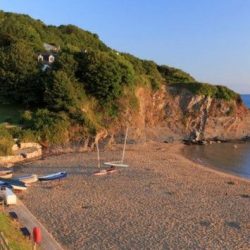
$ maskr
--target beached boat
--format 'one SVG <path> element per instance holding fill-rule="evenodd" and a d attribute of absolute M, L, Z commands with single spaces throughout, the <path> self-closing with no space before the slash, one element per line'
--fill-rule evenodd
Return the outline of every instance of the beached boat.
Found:
<path fill-rule="evenodd" d="M 17 200 L 17 197 L 16 196 L 10 188 L 5 187 L 1 187 L 0 192 L 0 196 L 3 197 L 4 201 L 6 205 L 12 205 L 16 204 Z"/>
<path fill-rule="evenodd" d="M 3 181 L 5 180 L 0 180 L 0 188 L 6 187 L 11 188 L 12 188 L 11 185 L 10 185 L 5 182 Z"/>
<path fill-rule="evenodd" d="M 8 179 L 12 178 L 13 174 L 12 172 L 2 175 L 0 175 L 0 178 L 7 179 Z"/>
<path fill-rule="evenodd" d="M 102 169 L 102 170 L 95 172 L 94 175 L 97 176 L 106 175 L 108 173 L 106 169 Z"/>
<path fill-rule="evenodd" d="M 0 177 L 7 174 L 13 173 L 13 170 L 4 168 L 0 168 Z"/>
<path fill-rule="evenodd" d="M 59 180 L 67 177 L 67 172 L 56 172 L 58 173 L 53 173 L 49 175 L 38 177 L 38 180 L 41 181 L 46 181 Z"/>
<path fill-rule="evenodd" d="M 28 184 L 34 183 L 38 181 L 38 176 L 35 174 L 30 174 L 32 175 L 21 176 L 16 178 L 16 180 L 22 181 L 23 183 Z"/>
<path fill-rule="evenodd" d="M 104 162 L 104 165 L 112 167 L 124 167 L 124 168 L 128 167 L 128 164 L 125 164 L 121 161 L 116 161 L 112 162 Z"/>
<path fill-rule="evenodd" d="M 117 172 L 117 169 L 113 168 L 115 167 L 111 167 L 107 169 L 103 169 L 94 173 L 94 175 L 99 176 L 109 174 L 116 172 Z"/>
<path fill-rule="evenodd" d="M 0 179 L 0 186 L 5 186 L 11 188 L 15 190 L 20 190 L 22 191 L 27 189 L 27 186 L 21 181 L 13 179 Z"/>
<path fill-rule="evenodd" d="M 124 160 L 125 156 L 126 146 L 128 134 L 128 128 L 127 126 L 124 142 L 122 154 L 122 157 L 120 161 L 116 161 L 104 162 L 104 166 L 105 165 L 110 167 L 110 169 L 114 170 L 115 167 L 119 167 L 126 168 L 130 165 L 127 164 L 124 164 Z"/>

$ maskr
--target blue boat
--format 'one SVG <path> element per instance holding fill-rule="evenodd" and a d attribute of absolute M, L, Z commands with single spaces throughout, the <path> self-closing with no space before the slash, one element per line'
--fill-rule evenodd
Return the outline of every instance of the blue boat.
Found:
<path fill-rule="evenodd" d="M 38 177 L 38 180 L 41 181 L 46 181 L 59 180 L 67 177 L 67 172 L 56 172 L 58 173 L 53 173 L 49 175 Z"/>
<path fill-rule="evenodd" d="M 0 178 L 0 186 L 4 186 L 17 190 L 26 190 L 27 188 L 27 186 L 21 181 L 13 179 L 4 179 Z"/>

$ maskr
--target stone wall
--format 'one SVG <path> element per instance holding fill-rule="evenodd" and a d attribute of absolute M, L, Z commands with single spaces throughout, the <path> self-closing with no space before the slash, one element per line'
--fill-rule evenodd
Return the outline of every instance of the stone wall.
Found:
<path fill-rule="evenodd" d="M 42 148 L 40 144 L 36 143 L 22 143 L 19 145 L 15 144 L 12 148 L 14 155 L 5 156 L 1 156 L 0 159 L 0 164 L 6 166 L 8 166 L 8 163 L 15 163 L 23 161 L 27 159 L 30 159 L 40 157 L 42 154 Z M 17 151 L 21 151 L 19 152 L 17 154 Z M 26 151 L 27 149 L 27 153 Z"/>

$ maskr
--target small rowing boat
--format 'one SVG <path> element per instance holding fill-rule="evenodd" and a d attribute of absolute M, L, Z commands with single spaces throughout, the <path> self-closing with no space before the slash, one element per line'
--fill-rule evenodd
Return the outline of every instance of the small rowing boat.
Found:
<path fill-rule="evenodd" d="M 41 181 L 46 181 L 59 180 L 67 177 L 67 172 L 56 172 L 58 173 L 53 173 L 49 175 L 38 177 L 38 180 Z"/>
<path fill-rule="evenodd" d="M 38 181 L 38 176 L 35 174 L 30 174 L 32 175 L 21 176 L 16 178 L 16 180 L 22 181 L 23 183 L 28 184 L 34 183 Z"/>
<path fill-rule="evenodd" d="M 106 169 L 105 169 L 98 171 L 93 174 L 96 176 L 106 175 L 108 173 Z"/>
<path fill-rule="evenodd" d="M 118 170 L 113 167 L 111 167 L 107 169 L 103 169 L 99 171 L 94 173 L 95 176 L 99 176 L 113 173 L 117 171 Z"/>
<path fill-rule="evenodd" d="M 0 177 L 7 174 L 13 173 L 13 170 L 4 168 L 0 168 Z"/>
<path fill-rule="evenodd" d="M 13 174 L 12 172 L 2 175 L 0 175 L 0 178 L 7 179 L 8 179 L 12 178 Z"/>
<path fill-rule="evenodd" d="M 22 191 L 27 189 L 27 186 L 21 181 L 13 179 L 0 179 L 0 186 L 6 186 L 10 188 L 10 187 L 15 190 L 20 190 Z"/>

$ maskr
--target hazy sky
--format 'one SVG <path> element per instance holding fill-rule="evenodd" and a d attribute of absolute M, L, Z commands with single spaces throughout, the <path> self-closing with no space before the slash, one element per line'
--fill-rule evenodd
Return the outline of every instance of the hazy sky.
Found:
<path fill-rule="evenodd" d="M 98 34 L 107 45 L 117 50 L 131 53 L 143 59 L 151 59 L 160 64 L 165 64 L 180 68 L 192 74 L 197 80 L 225 85 L 240 93 L 250 93 L 250 0 L 0 0 L 0 9 L 12 12 L 25 13 L 48 24 L 75 24 L 82 28 Z"/>

